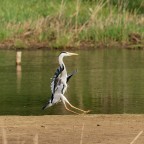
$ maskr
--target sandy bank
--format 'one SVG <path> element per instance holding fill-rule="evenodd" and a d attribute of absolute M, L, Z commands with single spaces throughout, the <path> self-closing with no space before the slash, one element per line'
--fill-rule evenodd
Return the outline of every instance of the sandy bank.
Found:
<path fill-rule="evenodd" d="M 144 115 L 77 115 L 49 115 L 47 116 L 0 116 L 0 125 L 1 129 L 0 132 L 0 143 L 5 144 L 134 144 L 144 144 Z"/>

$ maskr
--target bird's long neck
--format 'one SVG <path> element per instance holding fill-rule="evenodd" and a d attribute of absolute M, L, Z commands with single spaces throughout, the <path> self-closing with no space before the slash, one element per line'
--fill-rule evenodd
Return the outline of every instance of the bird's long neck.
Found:
<path fill-rule="evenodd" d="M 65 65 L 63 61 L 63 56 L 60 56 L 59 59 L 59 65 L 62 67 L 64 67 L 64 71 L 63 69 L 62 74 L 63 75 L 67 76 L 67 73 Z"/>

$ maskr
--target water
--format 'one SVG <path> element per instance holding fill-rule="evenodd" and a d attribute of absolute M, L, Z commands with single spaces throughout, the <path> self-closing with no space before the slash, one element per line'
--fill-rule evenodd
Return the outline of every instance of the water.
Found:
<path fill-rule="evenodd" d="M 144 113 L 144 51 L 135 50 L 109 49 L 98 49 L 100 50 L 80 51 L 74 51 L 80 55 L 78 56 L 63 58 L 69 73 L 75 69 L 79 72 L 74 76 L 72 78 L 69 83 L 69 87 L 67 93 L 65 94 L 70 102 L 77 107 L 87 110 L 88 109 L 92 110 L 91 113 L 98 114 L 110 114 L 133 113 Z M 57 57 L 60 52 L 56 51 L 23 51 L 22 56 L 22 67 L 15 67 L 15 51 L 2 51 L 1 49 L 0 54 L 0 115 L 36 115 L 59 114 L 72 114 L 66 111 L 62 103 L 60 103 L 44 111 L 41 110 L 42 106 L 47 100 L 50 96 L 50 85 L 51 79 L 58 65 Z M 17 69 L 21 69 L 21 71 L 17 71 Z"/>

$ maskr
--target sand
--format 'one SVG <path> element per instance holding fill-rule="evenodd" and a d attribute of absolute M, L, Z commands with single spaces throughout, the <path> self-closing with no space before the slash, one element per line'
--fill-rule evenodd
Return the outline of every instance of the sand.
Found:
<path fill-rule="evenodd" d="M 88 114 L 86 115 L 58 115 L 36 116 L 0 116 L 0 144 L 144 144 L 144 115 L 125 115 L 127 114 L 121 115 L 94 115 Z"/>

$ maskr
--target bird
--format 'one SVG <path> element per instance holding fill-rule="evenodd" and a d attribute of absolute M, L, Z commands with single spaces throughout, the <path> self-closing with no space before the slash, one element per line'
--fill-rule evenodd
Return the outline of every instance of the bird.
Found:
<path fill-rule="evenodd" d="M 83 113 L 87 113 L 90 111 L 86 111 L 76 107 L 71 104 L 68 100 L 65 95 L 64 95 L 66 91 L 68 86 L 67 85 L 68 82 L 73 75 L 77 73 L 77 70 L 74 70 L 71 74 L 67 74 L 66 66 L 65 65 L 63 61 L 63 58 L 66 57 L 75 55 L 79 55 L 78 54 L 69 52 L 65 52 L 65 51 L 60 53 L 58 58 L 59 64 L 59 66 L 54 74 L 53 79 L 52 77 L 51 87 L 50 85 L 51 89 L 51 97 L 47 102 L 42 108 L 44 111 L 47 107 L 48 108 L 62 101 L 64 105 L 65 109 L 71 112 L 77 114 L 81 114 L 68 108 L 66 104 L 67 104 L 72 108 Z"/>

